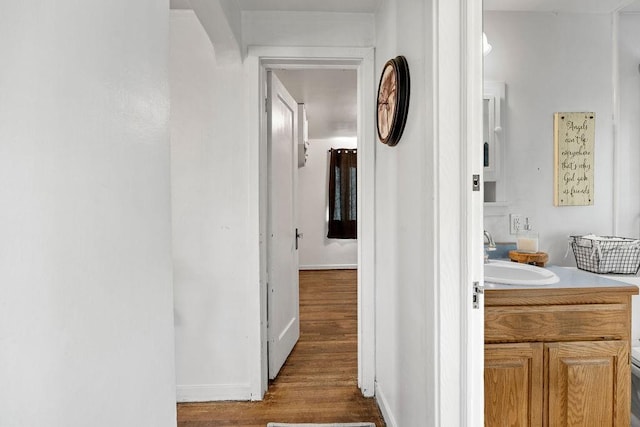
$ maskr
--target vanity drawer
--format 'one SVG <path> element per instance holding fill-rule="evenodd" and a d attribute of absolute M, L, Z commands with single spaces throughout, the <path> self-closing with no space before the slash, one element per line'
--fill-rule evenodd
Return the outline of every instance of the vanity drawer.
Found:
<path fill-rule="evenodd" d="M 495 306 L 485 307 L 485 343 L 507 342 L 564 341 L 628 339 L 630 320 L 627 304 L 584 304 L 580 305 L 547 305 L 515 306 Z"/>

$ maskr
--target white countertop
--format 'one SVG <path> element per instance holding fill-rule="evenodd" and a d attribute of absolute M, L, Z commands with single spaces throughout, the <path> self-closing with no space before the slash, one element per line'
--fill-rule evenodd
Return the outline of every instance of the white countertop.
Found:
<path fill-rule="evenodd" d="M 534 286 L 530 285 L 513 285 L 497 284 L 486 282 L 485 289 L 553 289 L 603 287 L 625 287 L 640 286 L 640 277 L 633 275 L 600 275 L 575 268 L 576 267 L 565 267 L 549 265 L 543 268 L 545 268 L 557 274 L 560 280 L 556 284 Z"/>

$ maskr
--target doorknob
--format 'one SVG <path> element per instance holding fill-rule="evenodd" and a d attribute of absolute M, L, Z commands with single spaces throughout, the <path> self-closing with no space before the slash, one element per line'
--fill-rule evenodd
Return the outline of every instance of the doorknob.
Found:
<path fill-rule="evenodd" d="M 303 233 L 299 233 L 299 229 L 297 227 L 295 231 L 296 236 L 295 245 L 295 249 L 298 250 L 299 245 L 298 243 L 299 239 L 303 237 Z"/>

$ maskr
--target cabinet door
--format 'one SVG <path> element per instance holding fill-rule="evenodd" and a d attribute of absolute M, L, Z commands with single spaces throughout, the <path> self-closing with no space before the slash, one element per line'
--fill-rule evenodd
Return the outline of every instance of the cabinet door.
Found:
<path fill-rule="evenodd" d="M 485 344 L 485 362 L 484 379 L 485 401 L 485 426 L 538 427 L 542 425 L 543 395 L 543 343 L 517 343 L 513 344 Z"/>
<path fill-rule="evenodd" d="M 599 427 L 608 426 L 628 426 L 630 422 L 630 374 L 628 341 L 596 341 L 594 342 L 573 342 L 545 344 L 545 364 L 548 370 L 548 380 L 545 403 L 548 410 L 548 427 L 560 426 L 564 427 L 587 426 Z"/>

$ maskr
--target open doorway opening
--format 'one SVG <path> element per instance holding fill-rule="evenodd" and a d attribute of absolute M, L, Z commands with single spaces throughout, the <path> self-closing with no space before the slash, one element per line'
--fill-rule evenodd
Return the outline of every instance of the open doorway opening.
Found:
<path fill-rule="evenodd" d="M 357 147 L 357 72 L 354 68 L 278 69 L 273 71 L 299 105 L 298 126 L 298 227 L 302 235 L 298 250 L 300 270 L 307 271 L 341 269 L 357 269 L 357 241 L 353 222 L 347 222 L 351 214 L 357 214 L 357 181 L 355 177 L 357 169 L 356 159 Z M 341 219 L 345 227 L 331 227 L 337 230 L 329 230 L 329 222 L 334 226 Z M 338 156 L 341 162 L 331 165 L 332 153 L 335 161 Z M 330 206 L 329 198 L 338 202 Z"/>
<path fill-rule="evenodd" d="M 268 257 L 267 313 L 268 319 L 267 350 L 269 377 L 278 388 L 301 384 L 301 392 L 313 388 L 318 395 L 324 393 L 319 384 L 331 383 L 333 392 L 340 388 L 348 393 L 355 383 L 357 372 L 357 272 L 358 263 L 357 226 L 357 75 L 356 69 L 348 68 L 271 69 L 267 71 L 267 130 L 269 182 Z M 291 139 L 281 137 L 279 129 L 297 126 L 293 140 L 296 149 L 285 149 L 277 144 L 290 144 Z M 284 277 L 280 273 L 296 260 L 296 278 Z M 289 181 L 295 183 L 292 194 L 283 194 L 283 189 L 290 189 Z M 297 105 L 283 107 L 292 98 Z M 295 207 L 285 207 L 292 199 Z M 294 222 L 289 219 L 289 211 L 295 218 Z M 272 244 L 283 240 L 285 245 Z M 285 110 L 284 118 L 278 110 Z M 282 178 L 290 173 L 295 176 Z"/>
<path fill-rule="evenodd" d="M 356 144 L 358 151 L 358 177 L 357 181 L 358 199 L 358 233 L 356 261 L 355 266 L 359 266 L 357 277 L 358 349 L 358 385 L 363 395 L 374 396 L 374 274 L 373 205 L 374 127 L 373 105 L 374 107 L 373 53 L 371 49 L 317 48 L 313 49 L 293 48 L 249 48 L 248 64 L 254 63 L 260 84 L 255 92 L 261 105 L 265 102 L 267 89 L 266 78 L 269 71 L 296 70 L 350 70 L 356 74 Z M 267 269 L 268 249 L 265 239 L 261 239 L 261 278 L 262 300 L 261 336 L 264 344 L 268 342 L 267 316 L 269 300 L 267 295 L 269 275 Z M 261 149 L 260 161 L 262 178 L 267 178 L 268 152 L 265 143 L 267 138 L 266 113 L 260 119 Z M 268 385 L 268 345 L 262 345 L 262 390 L 266 392 Z M 261 235 L 267 236 L 268 212 L 268 202 L 266 197 L 261 196 Z M 261 193 L 267 196 L 269 189 L 267 179 L 261 179 Z"/>

